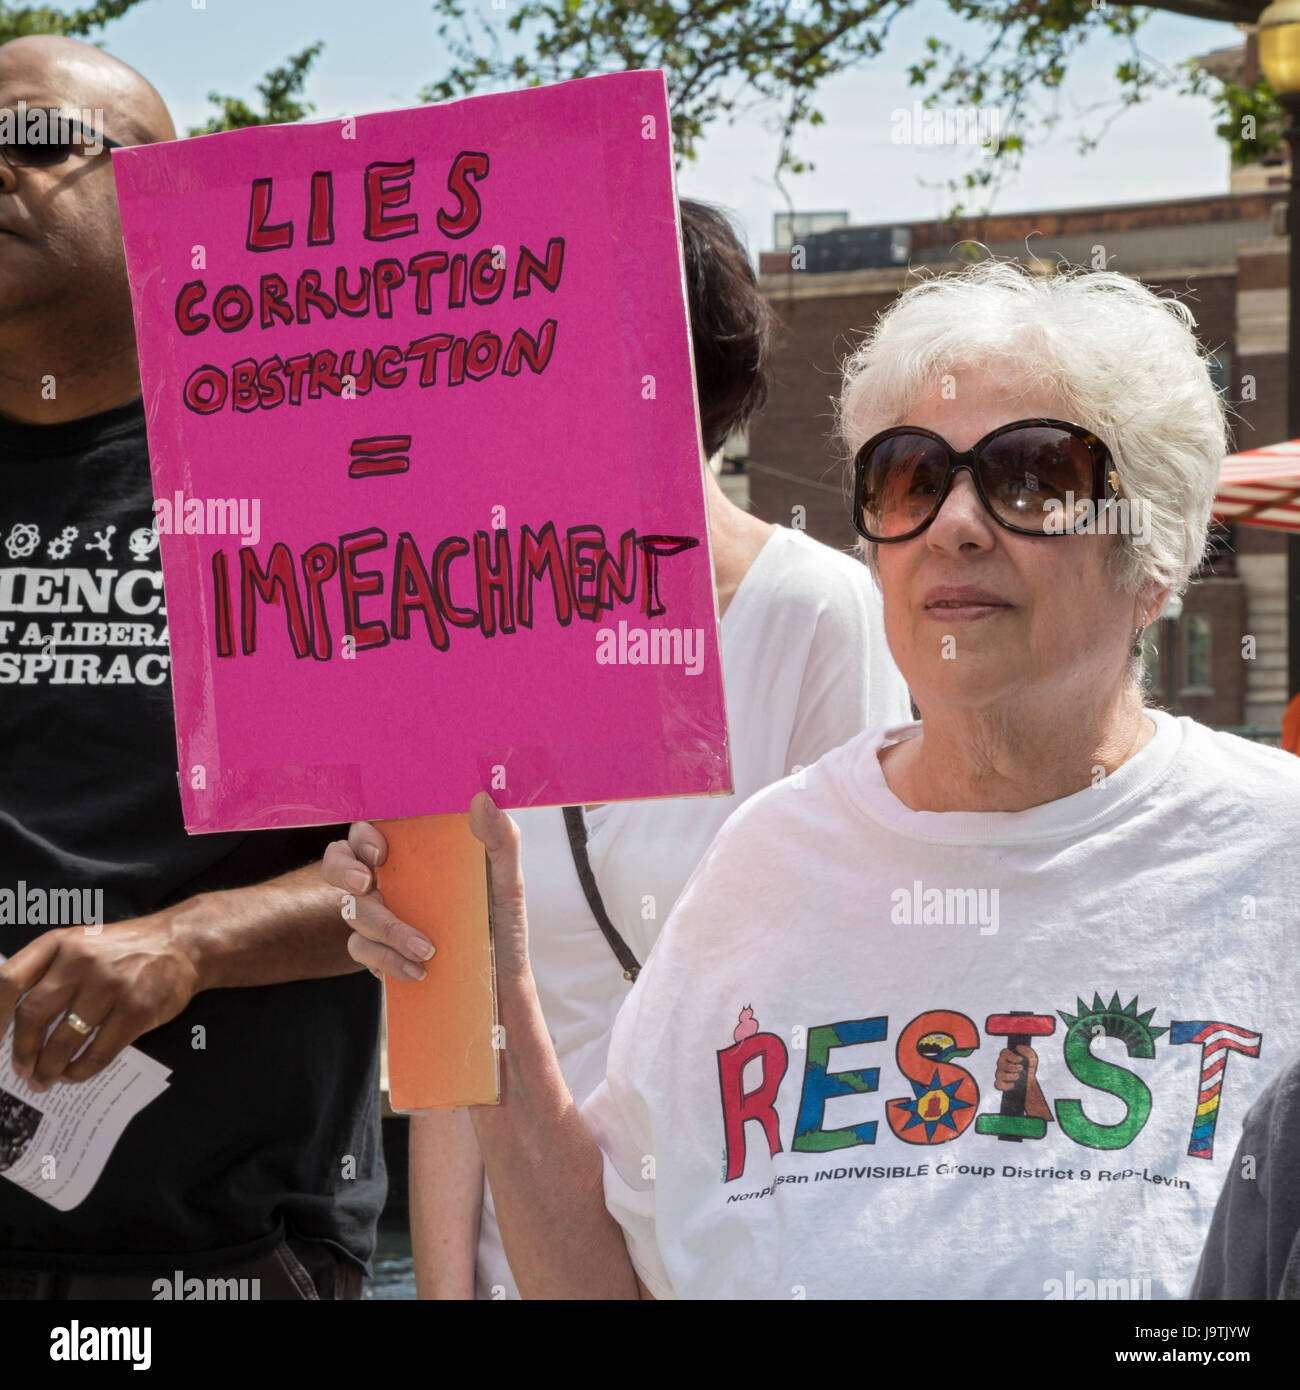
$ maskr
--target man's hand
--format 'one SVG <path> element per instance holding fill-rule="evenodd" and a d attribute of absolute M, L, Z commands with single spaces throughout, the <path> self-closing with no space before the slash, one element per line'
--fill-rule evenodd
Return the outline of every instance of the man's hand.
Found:
<path fill-rule="evenodd" d="M 52 930 L 30 942 L 0 967 L 0 1034 L 12 1011 L 15 1016 L 14 1067 L 34 1089 L 45 1090 L 54 1080 L 81 1082 L 100 1072 L 133 1040 L 175 1018 L 201 990 L 260 986 L 352 974 L 358 968 L 347 953 L 348 932 L 338 916 L 337 895 L 320 883 L 318 867 L 313 864 L 256 885 L 199 894 L 149 916 L 119 922 L 92 933 L 78 927 Z M 88 1037 L 62 1017 L 66 1010 L 97 1032 L 83 1056 L 71 1062 Z M 47 1042 L 45 1034 L 55 1019 L 60 1020 Z"/>
<path fill-rule="evenodd" d="M 43 1091 L 56 1081 L 82 1082 L 99 1073 L 134 1039 L 178 1016 L 198 990 L 199 970 L 171 916 L 160 914 L 117 923 L 92 934 L 79 926 L 51 930 L 33 940 L 0 966 L 0 1027 L 14 1014 L 13 1067 L 34 1090 Z M 66 1012 L 98 1031 L 76 1061 L 72 1060 L 88 1037 L 67 1021 Z M 61 1019 L 47 1039 L 46 1034 L 54 1020 Z"/>

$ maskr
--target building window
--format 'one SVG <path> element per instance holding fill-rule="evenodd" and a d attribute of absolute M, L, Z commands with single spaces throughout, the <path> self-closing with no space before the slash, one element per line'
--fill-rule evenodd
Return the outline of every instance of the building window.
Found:
<path fill-rule="evenodd" d="M 1208 354 L 1207 362 L 1212 382 L 1216 391 L 1222 395 L 1227 396 L 1229 389 L 1229 373 L 1231 360 L 1229 353 L 1225 350 L 1220 349 Z"/>
<path fill-rule="evenodd" d="M 1191 614 L 1184 620 L 1182 633 L 1184 653 L 1183 660 L 1183 689 L 1212 690 L 1212 629 L 1210 616 L 1202 614 Z"/>

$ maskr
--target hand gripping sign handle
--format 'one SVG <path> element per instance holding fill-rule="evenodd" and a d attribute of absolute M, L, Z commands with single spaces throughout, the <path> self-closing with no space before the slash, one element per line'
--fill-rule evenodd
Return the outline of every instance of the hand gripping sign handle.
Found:
<path fill-rule="evenodd" d="M 988 1016 L 984 1030 L 991 1036 L 1005 1037 L 1007 1047 L 1018 1054 L 1020 1046 L 1029 1046 L 1033 1037 L 1048 1036 L 1054 1032 L 1056 1019 L 1049 1015 L 1041 1016 L 1028 1011 L 1012 1011 L 1008 1014 Z M 1016 1083 L 1002 1095 L 1000 1112 L 1002 1116 L 1022 1119 L 1025 1115 L 1028 1077 L 1027 1064 Z M 1021 1135 L 1001 1132 L 998 1137 L 1002 1141 L 1021 1142 Z"/>
<path fill-rule="evenodd" d="M 484 847 L 470 832 L 468 815 L 458 814 L 378 822 L 388 844 L 387 860 L 377 871 L 379 889 L 388 910 L 431 940 L 436 948 L 423 981 L 385 980 L 390 1105 L 395 1112 L 411 1113 L 476 1104 L 494 1104 L 500 1099 L 493 960 L 489 921 L 487 869 Z"/>

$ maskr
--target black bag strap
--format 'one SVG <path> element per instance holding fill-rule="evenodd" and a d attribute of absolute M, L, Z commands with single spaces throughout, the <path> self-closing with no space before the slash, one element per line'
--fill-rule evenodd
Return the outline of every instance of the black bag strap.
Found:
<path fill-rule="evenodd" d="M 635 956 L 608 916 L 590 863 L 587 848 L 587 831 L 582 806 L 565 806 L 563 813 L 573 859 L 584 894 L 597 924 L 623 969 L 625 979 L 635 982 L 641 967 Z"/>

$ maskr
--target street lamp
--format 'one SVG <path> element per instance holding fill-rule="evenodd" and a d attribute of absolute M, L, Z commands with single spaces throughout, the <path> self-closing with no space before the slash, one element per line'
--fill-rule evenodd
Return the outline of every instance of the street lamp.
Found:
<path fill-rule="evenodd" d="M 1300 438 L 1300 290 L 1300 252 L 1296 251 L 1300 233 L 1300 95 L 1300 0 L 1278 0 L 1259 16 L 1258 41 L 1260 66 L 1277 100 L 1288 113 L 1289 125 L 1286 136 L 1290 153 L 1290 180 L 1287 222 L 1289 278 L 1287 388 L 1287 438 Z M 1288 698 L 1300 690 L 1300 537 L 1289 533 L 1287 541 L 1288 645 Z"/>

